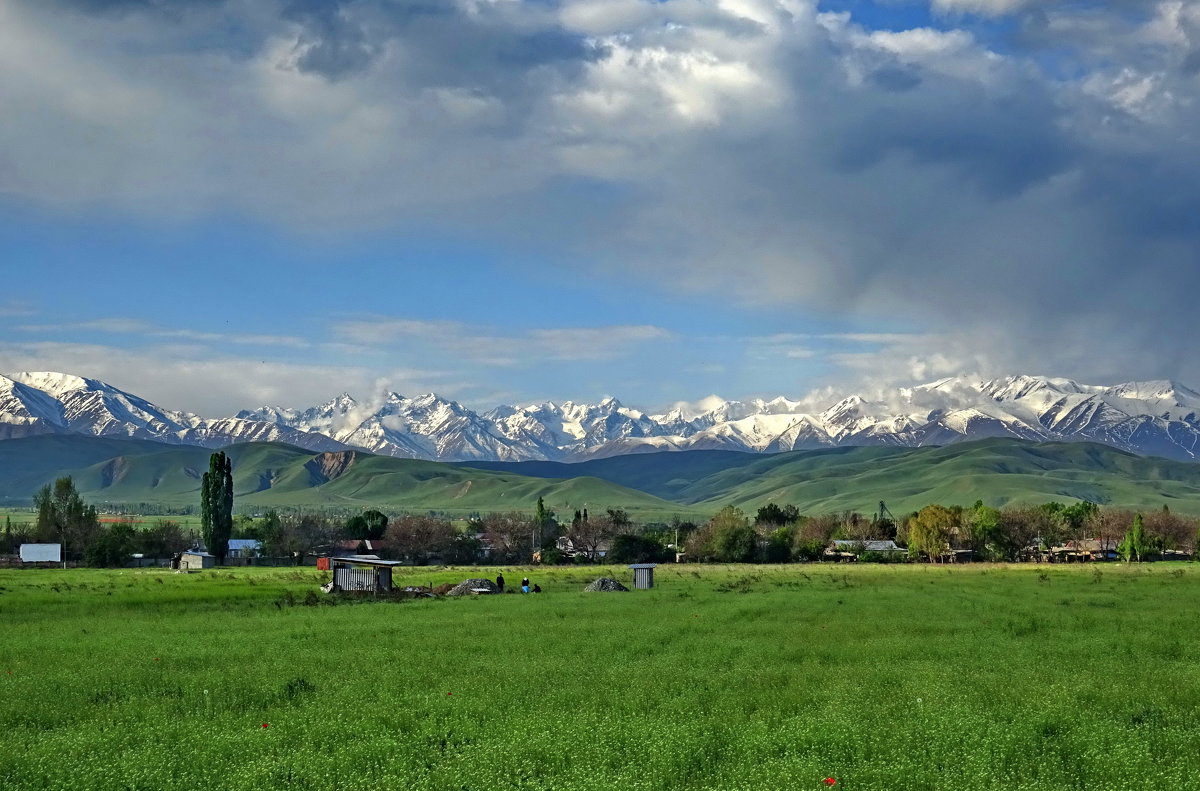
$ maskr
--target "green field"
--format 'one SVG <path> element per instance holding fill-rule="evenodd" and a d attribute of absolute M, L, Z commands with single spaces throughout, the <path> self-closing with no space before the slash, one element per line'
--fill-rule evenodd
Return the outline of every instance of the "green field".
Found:
<path fill-rule="evenodd" d="M 176 575 L 156 570 L 0 570 L 0 789 L 466 789 L 470 791 L 517 789 L 818 789 L 832 776 L 837 788 L 890 790 L 1197 789 L 1200 748 L 1200 632 L 1194 626 L 1200 599 L 1200 568 L 1179 563 L 1138 566 L 660 566 L 655 590 L 584 595 L 581 585 L 605 572 L 629 581 L 627 569 L 504 569 L 510 583 L 528 572 L 546 594 L 330 605 L 322 594 L 304 599 L 326 575 L 312 570 L 248 569 Z M 435 583 L 496 574 L 494 569 L 406 569 L 400 582 Z"/>

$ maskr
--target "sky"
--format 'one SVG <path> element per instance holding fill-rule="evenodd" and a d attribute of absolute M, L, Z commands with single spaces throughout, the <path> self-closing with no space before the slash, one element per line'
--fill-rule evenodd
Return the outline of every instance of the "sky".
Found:
<path fill-rule="evenodd" d="M 1200 4 L 1194 0 L 912 0 L 0 0 L 0 372 L 53 369 L 101 379 L 167 407 L 218 417 L 267 403 L 302 408 L 347 391 L 363 399 L 388 388 L 409 396 L 433 391 L 473 407 L 611 397 L 647 410 L 701 397 L 806 396 L 872 390 L 959 374 L 1041 374 L 1097 383 L 1169 378 L 1200 386 L 1194 326 L 1200 274 Z"/>

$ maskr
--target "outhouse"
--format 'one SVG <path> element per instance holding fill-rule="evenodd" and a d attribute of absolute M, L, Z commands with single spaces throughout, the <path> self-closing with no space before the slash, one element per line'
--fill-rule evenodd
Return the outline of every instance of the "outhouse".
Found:
<path fill-rule="evenodd" d="M 628 567 L 634 571 L 634 589 L 649 589 L 653 587 L 653 574 L 657 564 L 649 563 L 644 563 L 640 564 L 633 564 Z"/>
<path fill-rule="evenodd" d="M 402 565 L 401 561 L 380 560 L 376 557 L 358 557 L 329 558 L 329 564 L 333 574 L 333 589 L 339 591 L 391 592 L 392 588 L 392 567 Z"/>
<path fill-rule="evenodd" d="M 216 557 L 207 552 L 194 550 L 190 550 L 181 553 L 179 569 L 183 570 L 204 569 L 213 568 L 215 565 Z"/>

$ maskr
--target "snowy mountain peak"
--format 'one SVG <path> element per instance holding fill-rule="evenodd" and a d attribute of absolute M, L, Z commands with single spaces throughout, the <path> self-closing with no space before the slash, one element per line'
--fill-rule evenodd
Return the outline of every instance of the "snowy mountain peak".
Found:
<path fill-rule="evenodd" d="M 993 436 L 1046 440 L 1090 440 L 1145 454 L 1192 460 L 1200 453 L 1200 393 L 1171 380 L 1130 382 L 1112 386 L 1084 385 L 1069 379 L 1023 375 L 986 379 L 973 375 L 957 376 L 865 397 L 857 394 L 829 398 L 824 404 L 781 397 L 725 400 L 713 395 L 696 402 L 678 402 L 659 415 L 627 407 L 610 395 L 595 403 L 564 401 L 518 407 L 501 405 L 482 414 L 433 392 L 409 398 L 386 390 L 362 401 L 344 392 L 320 405 L 303 409 L 274 406 L 239 412 L 236 417 L 213 420 L 166 409 L 100 381 L 63 373 L 28 372 L 0 378 L 0 439 L 43 433 L 75 433 L 132 437 L 213 447 L 240 441 L 281 441 L 320 451 L 352 447 L 395 456 L 453 461 L 466 460 L 580 459 L 649 450 L 722 449 L 769 452 L 848 445 L 932 445 Z"/>

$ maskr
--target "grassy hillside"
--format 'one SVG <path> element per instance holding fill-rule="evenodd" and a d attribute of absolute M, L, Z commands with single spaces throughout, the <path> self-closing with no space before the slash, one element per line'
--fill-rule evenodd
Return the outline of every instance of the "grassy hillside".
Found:
<path fill-rule="evenodd" d="M 675 514 L 692 515 L 692 509 L 594 477 L 554 480 L 424 461 L 400 459 L 357 452 L 321 454 L 277 443 L 251 443 L 227 447 L 234 464 L 235 495 L 239 507 L 268 506 L 336 507 L 376 506 L 417 512 L 431 510 L 460 514 L 498 510 L 531 510 L 540 496 L 550 508 L 567 515 L 577 508 L 623 508 L 643 519 L 665 519 Z M 49 436 L 0 442 L 0 499 L 25 500 L 52 478 L 70 474 L 75 479 L 78 490 L 91 502 L 184 504 L 198 502 L 201 479 L 211 453 L 209 449 L 85 437 Z"/>
<path fill-rule="evenodd" d="M 679 500 L 684 492 L 695 482 L 715 473 L 760 461 L 766 457 L 759 454 L 739 451 L 709 450 L 633 454 L 571 463 L 544 461 L 504 462 L 468 462 L 465 466 L 554 479 L 591 476 L 643 491 L 668 500 Z"/>
<path fill-rule="evenodd" d="M 796 504 L 806 514 L 846 510 L 873 511 L 883 499 L 893 511 L 914 510 L 933 502 L 969 505 L 979 498 L 996 507 L 1012 503 L 1083 500 L 1134 507 L 1160 507 L 1165 504 L 1183 512 L 1200 513 L 1200 464 L 1138 456 L 1103 445 L 1088 443 L 1036 443 L 1007 439 L 987 440 L 932 448 L 852 447 L 762 455 L 717 451 L 703 451 L 633 455 L 572 464 L 537 462 L 486 465 L 491 469 L 529 470 L 545 477 L 567 477 L 575 470 L 709 511 L 731 504 L 751 511 L 769 502 Z"/>
<path fill-rule="evenodd" d="M 364 453 L 321 454 L 271 442 L 230 446 L 238 506 L 375 507 L 414 511 L 436 510 L 454 514 L 531 508 L 539 496 L 562 516 L 579 509 L 624 508 L 641 519 L 704 518 L 727 504 L 752 511 L 769 502 L 792 503 L 808 514 L 847 510 L 873 511 L 881 499 L 897 514 L 935 502 L 968 505 L 980 498 L 990 505 L 1083 500 L 1139 508 L 1156 508 L 1166 504 L 1176 511 L 1200 514 L 1200 464 L 1141 457 L 1106 446 L 1087 443 L 1034 443 L 1005 439 L 993 439 L 938 448 L 859 447 L 765 455 L 718 451 L 641 454 L 570 464 L 536 462 L 459 465 L 376 456 Z M 197 502 L 201 476 L 211 454 L 208 449 L 86 437 L 46 436 L 0 442 L 0 498 L 26 499 L 47 480 L 71 473 L 82 493 L 93 502 L 186 504 Z"/>
<path fill-rule="evenodd" d="M 896 512 L 915 510 L 930 503 L 969 505 L 979 498 L 991 505 L 1087 500 L 1103 504 L 1153 509 L 1166 504 L 1177 511 L 1200 513 L 1200 465 L 1134 455 L 1106 446 L 1088 443 L 1030 443 L 1017 440 L 993 439 L 938 448 L 909 449 L 859 448 L 828 452 L 783 454 L 707 476 L 680 490 L 680 501 L 713 509 L 730 504 L 749 509 L 771 502 L 795 503 L 808 513 L 854 510 L 872 511 L 882 499 Z"/>

